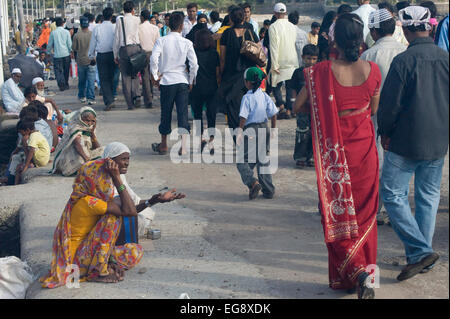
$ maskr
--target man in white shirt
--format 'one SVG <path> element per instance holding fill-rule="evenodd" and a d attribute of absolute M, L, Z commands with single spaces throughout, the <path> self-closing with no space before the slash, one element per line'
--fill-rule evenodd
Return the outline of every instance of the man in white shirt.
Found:
<path fill-rule="evenodd" d="M 274 14 L 277 19 L 269 28 L 269 34 L 271 62 L 270 77 L 276 104 L 280 111 L 279 116 L 280 119 L 290 118 L 291 110 L 286 110 L 281 92 L 281 88 L 284 81 L 291 79 L 294 71 L 299 67 L 296 47 L 297 31 L 298 27 L 294 25 L 285 18 L 287 13 L 286 6 L 282 3 L 277 3 L 274 7 Z"/>
<path fill-rule="evenodd" d="M 2 98 L 4 106 L 7 112 L 19 114 L 22 108 L 22 105 L 25 99 L 23 94 L 18 85 L 22 76 L 22 71 L 18 68 L 13 68 L 11 78 L 4 82 L 2 89 Z"/>
<path fill-rule="evenodd" d="M 167 137 L 171 132 L 171 127 L 172 111 L 174 103 L 176 104 L 177 113 L 178 127 L 190 131 L 190 127 L 188 121 L 188 96 L 197 74 L 198 67 L 197 58 L 191 41 L 182 37 L 181 33 L 183 29 L 183 12 L 175 12 L 170 16 L 169 25 L 171 31 L 167 36 L 161 37 L 155 43 L 150 60 L 150 68 L 152 75 L 153 84 L 160 87 L 161 97 L 161 122 L 159 126 L 159 131 L 161 135 L 161 143 L 156 143 L 152 144 L 152 149 L 159 154 L 164 154 L 168 152 Z M 182 147 L 179 154 L 185 154 L 186 150 L 183 142 Z M 189 73 L 186 67 L 186 59 L 189 63 Z M 183 134 L 182 141 L 185 141 L 186 134 Z"/>
<path fill-rule="evenodd" d="M 189 3 L 187 6 L 187 15 L 184 19 L 183 25 L 183 29 L 181 34 L 184 38 L 191 31 L 192 27 L 196 25 L 197 23 L 197 17 L 198 5 L 195 3 Z"/>
<path fill-rule="evenodd" d="M 149 22 L 150 16 L 149 10 L 143 10 L 140 17 L 141 23 L 139 26 L 139 37 L 141 44 L 142 49 L 146 52 L 147 56 L 147 67 L 141 72 L 142 78 L 142 91 L 144 98 L 144 103 L 147 109 L 152 107 L 152 93 L 151 79 L 149 69 L 149 63 L 153 48 L 156 41 L 160 36 L 159 28 Z"/>
<path fill-rule="evenodd" d="M 360 5 L 359 8 L 352 12 L 352 13 L 356 14 L 360 17 L 364 24 L 363 35 L 363 39 L 367 39 L 366 38 L 369 33 L 368 23 L 369 15 L 372 12 L 377 10 L 370 5 L 370 0 L 357 0 L 358 4 Z"/>
<path fill-rule="evenodd" d="M 220 28 L 222 23 L 220 20 L 220 17 L 219 12 L 215 11 L 212 11 L 209 16 L 210 19 L 212 24 L 209 29 L 212 33 L 216 33 Z"/>
<path fill-rule="evenodd" d="M 104 19 L 102 23 L 97 25 L 92 34 L 89 51 L 89 59 L 96 59 L 97 66 L 102 90 L 102 95 L 105 106 L 105 110 L 107 111 L 114 107 L 113 84 L 113 80 L 115 71 L 118 67 L 114 60 L 113 46 L 115 34 L 115 26 L 110 22 L 113 14 L 113 10 L 111 7 L 107 7 L 102 12 Z"/>
<path fill-rule="evenodd" d="M 370 13 L 368 21 L 368 26 L 371 36 L 375 42 L 375 44 L 361 55 L 361 59 L 363 60 L 375 62 L 379 67 L 381 74 L 381 78 L 380 93 L 382 89 L 393 59 L 399 54 L 406 50 L 407 46 L 397 41 L 393 36 L 396 26 L 396 22 L 393 16 L 388 10 L 383 8 Z M 376 137 L 377 151 L 378 149 L 379 164 L 380 174 L 382 169 L 384 155 L 384 151 L 378 137 Z M 380 200 L 377 219 L 378 224 L 381 225 L 387 222 L 388 218 L 385 213 L 381 213 L 382 203 L 381 198 Z M 375 133 L 378 129 L 377 120 L 377 114 L 371 117 L 374 124 Z"/>
<path fill-rule="evenodd" d="M 139 31 L 140 19 L 135 16 L 134 3 L 131 1 L 126 1 L 123 6 L 125 16 L 117 18 L 116 23 L 115 35 L 113 49 L 115 61 L 119 66 L 122 77 L 122 90 L 129 110 L 133 110 L 135 107 L 139 107 L 140 103 L 138 91 L 139 87 L 139 78 L 131 72 L 129 65 L 129 58 L 142 50 L 140 46 Z M 124 39 L 124 34 L 125 32 L 126 39 Z"/>

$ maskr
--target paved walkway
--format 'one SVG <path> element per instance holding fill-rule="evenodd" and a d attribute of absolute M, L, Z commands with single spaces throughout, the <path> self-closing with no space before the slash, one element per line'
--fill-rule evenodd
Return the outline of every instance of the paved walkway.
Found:
<path fill-rule="evenodd" d="M 293 168 L 292 154 L 295 134 L 295 120 L 279 121 L 279 169 L 273 177 L 277 195 L 271 200 L 260 198 L 250 201 L 235 166 L 231 164 L 173 164 L 168 156 L 155 155 L 150 149 L 151 143 L 158 142 L 159 102 L 155 101 L 155 109 L 126 110 L 123 99 L 119 99 L 117 109 L 104 113 L 101 98 L 97 98 L 98 104 L 98 137 L 102 146 L 115 140 L 127 144 L 133 153 L 127 179 L 135 191 L 144 199 L 166 187 L 186 193 L 187 198 L 168 204 L 159 204 L 153 208 L 157 214 L 152 226 L 161 230 L 163 236 L 158 240 L 141 239 L 146 252 L 139 265 L 126 273 L 125 280 L 117 284 L 82 283 L 80 289 L 57 288 L 52 290 L 41 289 L 37 282 L 28 291 L 27 298 L 176 298 L 185 291 L 192 298 L 355 298 L 357 297 L 328 289 L 328 258 L 317 208 L 316 173 L 311 169 L 300 170 Z M 70 194 L 73 179 L 59 176 L 36 176 L 26 185 L 0 188 L 1 206 L 20 207 L 22 258 L 30 263 L 38 276 L 44 274 L 49 268 L 53 232 Z M 400 283 L 395 279 L 405 262 L 402 244 L 389 226 L 379 226 L 378 266 L 381 272 L 380 288 L 376 290 L 376 298 L 449 298 L 449 274 L 448 251 L 449 230 L 448 207 L 448 155 L 444 170 L 441 201 L 433 247 L 442 257 L 433 271 Z M 54 97 L 60 107 L 75 109 L 81 107 L 76 97 L 76 91 L 72 89 Z M 224 129 L 224 116 L 218 115 L 218 128 Z"/>

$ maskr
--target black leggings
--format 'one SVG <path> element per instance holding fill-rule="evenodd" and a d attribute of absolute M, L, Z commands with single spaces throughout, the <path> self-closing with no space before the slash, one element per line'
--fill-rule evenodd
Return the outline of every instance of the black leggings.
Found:
<path fill-rule="evenodd" d="M 194 115 L 194 120 L 201 120 L 201 133 L 203 134 L 204 127 L 203 124 L 203 107 L 206 103 L 206 108 L 207 122 L 208 128 L 215 128 L 216 122 L 216 106 L 213 102 L 214 94 L 202 95 L 204 94 L 192 94 L 191 99 L 191 105 Z"/>

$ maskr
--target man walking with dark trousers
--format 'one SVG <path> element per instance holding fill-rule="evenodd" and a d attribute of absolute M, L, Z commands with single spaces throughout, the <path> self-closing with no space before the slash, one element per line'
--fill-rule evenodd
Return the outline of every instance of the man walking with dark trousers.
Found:
<path fill-rule="evenodd" d="M 55 75 L 59 89 L 62 91 L 69 89 L 69 84 L 68 82 L 70 65 L 71 59 L 70 55 L 72 48 L 72 42 L 71 37 L 69 31 L 63 28 L 64 21 L 59 16 L 55 21 L 57 29 L 51 32 L 48 43 L 47 48 L 48 52 L 51 52 L 53 49 L 53 60 Z"/>
<path fill-rule="evenodd" d="M 105 106 L 105 111 L 111 110 L 114 106 L 113 86 L 115 69 L 118 67 L 114 60 L 113 46 L 115 33 L 115 26 L 110 22 L 113 14 L 113 10 L 110 6 L 103 10 L 104 21 L 101 24 L 97 25 L 93 32 L 90 45 L 89 56 L 92 59 L 96 58 L 97 66 L 103 95 L 103 99 Z"/>
<path fill-rule="evenodd" d="M 197 58 L 191 41 L 182 37 L 181 33 L 183 29 L 183 21 L 184 17 L 182 12 L 173 12 L 170 17 L 169 26 L 171 31 L 168 35 L 158 38 L 154 46 L 150 60 L 150 68 L 152 75 L 152 80 L 154 85 L 160 88 L 161 96 L 161 119 L 159 127 L 159 131 L 161 135 L 161 143 L 152 143 L 152 150 L 162 155 L 168 152 L 167 136 L 171 134 L 171 123 L 173 107 L 176 103 L 178 127 L 186 130 L 182 133 L 182 147 L 178 155 L 183 155 L 187 153 L 186 142 L 187 136 L 186 132 L 190 132 L 190 127 L 188 121 L 188 100 L 189 92 L 192 87 L 197 75 L 198 67 Z M 185 67 L 188 62 L 189 68 Z"/>
<path fill-rule="evenodd" d="M 139 32 L 140 19 L 135 16 L 134 3 L 131 1 L 126 1 L 123 6 L 125 16 L 117 18 L 116 23 L 115 35 L 113 49 L 115 61 L 119 66 L 120 71 L 122 75 L 122 90 L 129 110 L 132 110 L 136 107 L 140 107 L 140 101 L 138 91 L 140 87 L 139 79 L 136 74 L 132 74 L 129 64 L 129 58 L 142 50 L 140 45 Z"/>
<path fill-rule="evenodd" d="M 141 12 L 140 18 L 142 22 L 139 27 L 139 36 L 142 49 L 146 52 L 147 58 L 147 63 L 146 67 L 142 70 L 141 74 L 142 78 L 142 94 L 144 97 L 144 103 L 146 108 L 152 108 L 152 98 L 153 94 L 152 90 L 149 63 L 154 44 L 160 35 L 158 27 L 154 25 L 149 22 L 150 16 L 150 12 L 146 9 Z"/>

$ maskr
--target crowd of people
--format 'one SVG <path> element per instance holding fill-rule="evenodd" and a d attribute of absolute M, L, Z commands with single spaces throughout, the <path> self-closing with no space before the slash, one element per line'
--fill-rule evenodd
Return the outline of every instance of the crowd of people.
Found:
<path fill-rule="evenodd" d="M 187 4 L 187 16 L 179 10 L 161 15 L 144 10 L 136 16 L 133 1 L 125 1 L 122 14 L 114 19 L 113 8 L 105 8 L 95 23 L 91 14 L 80 17 L 78 30 L 73 22 L 55 18 L 55 28 L 45 21 L 37 44 L 41 50 L 37 59 L 44 61 L 43 48 L 51 58 L 60 91 L 67 90 L 71 58 L 75 58 L 78 70 L 78 98 L 82 104 L 95 105 L 95 85 L 99 86 L 106 112 L 115 108 L 119 75 L 122 79 L 122 90 L 128 110 L 139 107 L 143 95 L 145 108 L 153 108 L 153 91 L 159 89 L 161 114 L 159 129 L 162 141 L 151 144 L 153 152 L 162 155 L 167 154 L 174 104 L 177 112 L 178 128 L 184 129 L 179 156 L 189 154 L 185 141 L 190 131 L 188 109 L 190 104 L 194 119 L 201 121 L 202 149 L 214 155 L 214 132 L 217 112 L 225 114 L 228 127 L 238 132 L 235 137 L 236 147 L 244 146 L 245 162 L 236 164 L 242 180 L 249 190 L 249 199 L 255 199 L 261 191 L 266 199 L 274 198 L 275 190 L 271 174 L 261 172 L 267 162 L 259 152 L 255 162 L 249 162 L 248 130 L 265 130 L 269 139 L 269 126 L 276 128 L 277 120 L 296 118 L 297 124 L 293 154 L 296 168 L 315 167 L 324 234 L 329 256 L 329 286 L 334 289 L 357 290 L 359 298 L 375 298 L 368 266 L 376 264 L 377 248 L 377 226 L 389 222 L 405 246 L 407 265 L 396 279 L 402 281 L 431 270 L 439 257 L 432 246 L 444 159 L 448 149 L 449 61 L 448 15 L 438 22 L 436 5 L 430 0 L 414 6 L 404 0 L 393 6 L 387 2 L 372 6 L 369 0 L 359 0 L 357 10 L 346 4 L 325 14 L 322 22 L 312 22 L 310 33 L 299 29 L 299 12 L 287 12 L 286 4 L 276 3 L 271 21 L 266 20 L 261 27 L 252 17 L 251 4 L 231 5 L 223 20 L 217 11 L 201 13 L 196 3 Z M 144 201 L 131 199 L 133 192 L 123 178 L 129 164 L 130 151 L 124 144 L 114 143 L 102 148 L 95 135 L 97 112 L 90 106 L 83 106 L 79 111 L 59 110 L 54 101 L 44 96 L 42 78 L 36 78 L 23 94 L 18 86 L 21 70 L 15 68 L 1 91 L 6 111 L 21 113 L 17 129 L 21 137 L 8 169 L 10 180 L 17 184 L 28 167 L 48 165 L 52 146 L 55 151 L 52 172 L 69 176 L 77 174 L 72 195 L 55 232 L 51 271 L 43 280 L 43 286 L 51 288 L 63 285 L 70 273 L 66 268 L 73 263 L 80 266 L 82 278 L 93 281 L 112 282 L 123 280 L 124 271 L 136 265 L 142 256 L 142 247 L 128 236 L 118 245 L 121 230 L 135 224 L 134 219 L 125 223 L 125 217 L 133 217 L 146 207 L 185 197 L 173 190 Z M 414 174 L 415 216 L 412 215 L 408 200 L 409 184 Z M 203 115 L 205 109 L 208 133 L 204 134 Z M 109 237 L 107 246 L 99 239 Z M 254 177 L 255 166 L 259 176 Z"/>

